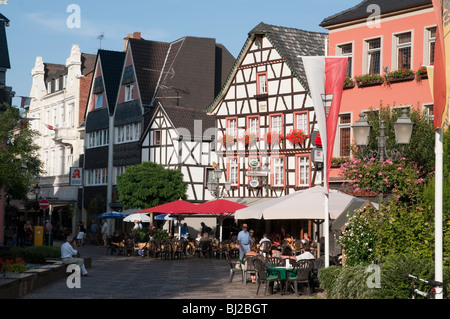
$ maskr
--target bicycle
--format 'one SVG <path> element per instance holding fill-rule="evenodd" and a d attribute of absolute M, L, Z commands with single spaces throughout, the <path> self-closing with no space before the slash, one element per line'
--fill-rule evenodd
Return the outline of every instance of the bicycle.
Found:
<path fill-rule="evenodd" d="M 402 272 L 399 271 L 399 273 L 412 280 L 411 293 L 410 291 L 409 299 L 415 299 L 415 294 L 425 297 L 425 299 L 435 299 L 436 293 L 436 287 L 442 287 L 443 283 L 433 280 L 426 280 L 413 275 Z M 421 282 L 430 287 L 426 292 L 418 289 L 416 285 L 420 283 Z"/>

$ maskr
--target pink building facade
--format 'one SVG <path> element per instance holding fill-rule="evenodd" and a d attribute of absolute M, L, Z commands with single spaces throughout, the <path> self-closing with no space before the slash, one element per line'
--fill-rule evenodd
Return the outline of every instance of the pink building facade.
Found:
<path fill-rule="evenodd" d="M 420 75 L 419 69 L 427 65 L 432 65 L 434 61 L 434 47 L 436 32 L 436 21 L 431 1 L 392 1 L 388 4 L 384 1 L 371 1 L 370 4 L 365 1 L 355 7 L 335 15 L 324 20 L 320 25 L 329 30 L 329 39 L 328 52 L 329 56 L 348 56 L 349 62 L 347 73 L 350 83 L 344 90 L 341 107 L 339 123 L 333 157 L 349 156 L 349 147 L 353 140 L 353 133 L 351 127 L 359 118 L 360 113 L 380 108 L 380 105 L 401 108 L 417 108 L 426 112 L 431 118 L 433 109 L 433 102 L 428 80 L 426 74 Z M 380 74 L 384 79 L 384 83 L 363 83 L 359 81 L 360 77 L 369 74 Z M 386 81 L 385 75 L 393 75 L 401 70 L 413 74 Z"/>

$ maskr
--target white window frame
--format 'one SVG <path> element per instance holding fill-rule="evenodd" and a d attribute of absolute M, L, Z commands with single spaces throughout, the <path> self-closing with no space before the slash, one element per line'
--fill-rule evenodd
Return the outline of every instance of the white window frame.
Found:
<path fill-rule="evenodd" d="M 297 165 L 298 172 L 297 179 L 298 177 L 297 186 L 301 187 L 310 185 L 310 157 L 308 156 L 298 156 L 297 159 L 298 160 Z M 302 179 L 304 180 L 304 183 L 301 183 Z"/>
<path fill-rule="evenodd" d="M 352 42 L 347 42 L 349 43 L 345 43 L 339 44 L 337 46 L 337 51 L 339 56 L 343 56 L 348 57 L 349 61 L 351 61 L 350 65 L 347 67 L 347 71 L 351 74 L 349 74 L 346 71 L 346 75 L 351 78 L 352 76 L 353 78 L 353 65 L 354 65 L 353 61 L 354 43 Z M 343 47 L 350 45 L 351 47 L 351 52 L 349 53 L 344 53 L 343 51 Z"/>
<path fill-rule="evenodd" d="M 365 58 L 364 60 L 365 62 L 363 74 L 365 74 L 376 73 L 381 74 L 383 68 L 382 67 L 383 64 L 382 59 L 383 37 L 379 36 L 380 37 L 376 37 L 364 40 L 365 52 Z M 370 60 L 373 54 L 377 52 L 379 52 L 379 60 L 380 58 L 379 65 L 379 72 L 370 72 L 371 61 Z M 371 41 L 375 41 L 377 40 L 381 41 L 380 42 L 380 48 L 370 49 L 370 43 Z"/>
<path fill-rule="evenodd" d="M 284 187 L 285 176 L 284 165 L 284 157 L 272 157 L 273 163 L 273 187 Z"/>
<path fill-rule="evenodd" d="M 123 174 L 126 170 L 126 166 L 120 166 L 118 167 L 114 167 L 113 175 L 113 179 L 112 181 L 113 185 L 117 185 L 117 177 Z"/>
<path fill-rule="evenodd" d="M 125 102 L 133 100 L 133 95 L 134 83 L 130 83 L 125 86 Z"/>
<path fill-rule="evenodd" d="M 108 176 L 108 169 L 106 168 L 97 168 L 99 169 L 86 170 L 86 174 L 85 185 L 88 186 L 92 186 L 105 185 L 107 184 Z"/>
<path fill-rule="evenodd" d="M 97 94 L 94 94 L 95 98 L 94 102 L 95 102 L 94 108 L 96 109 L 104 107 L 103 106 L 103 92 Z"/>
<path fill-rule="evenodd" d="M 413 64 L 414 60 L 414 45 L 413 47 L 414 39 L 414 31 L 412 30 L 405 30 L 407 31 L 398 32 L 394 34 L 393 35 L 392 51 L 393 57 L 392 70 L 399 70 L 399 50 L 405 48 L 410 47 L 410 64 L 409 69 L 413 69 L 414 68 Z M 403 35 L 409 33 L 410 33 L 411 37 L 411 41 L 407 43 L 399 44 L 399 38 L 402 34 Z"/>
<path fill-rule="evenodd" d="M 123 143 L 134 142 L 139 140 L 141 132 L 141 123 L 139 122 L 135 122 L 137 123 L 132 123 L 121 126 L 116 127 L 115 134 L 115 144 L 119 144 Z"/>
<path fill-rule="evenodd" d="M 105 130 L 100 130 L 88 133 L 87 134 L 87 147 L 88 149 L 93 148 L 105 146 L 109 144 L 109 136 L 108 129 L 103 129 Z"/>
<path fill-rule="evenodd" d="M 239 167 L 238 158 L 236 157 L 234 158 L 230 158 L 229 161 L 229 181 L 230 181 L 232 186 L 238 186 L 239 180 Z"/>
<path fill-rule="evenodd" d="M 302 130 L 304 134 L 309 135 L 309 122 L 308 115 L 309 117 L 309 112 L 297 112 L 295 113 L 296 129 L 301 130 Z"/>
<path fill-rule="evenodd" d="M 434 45 L 436 41 L 436 37 L 432 37 L 431 35 L 432 29 L 435 29 L 435 33 L 437 28 L 436 26 L 427 26 L 429 27 L 425 27 L 424 34 L 425 39 L 424 40 L 424 64 L 426 65 L 430 65 L 435 61 L 432 61 L 431 56 L 432 58 L 431 49 L 431 45 L 433 44 Z"/>

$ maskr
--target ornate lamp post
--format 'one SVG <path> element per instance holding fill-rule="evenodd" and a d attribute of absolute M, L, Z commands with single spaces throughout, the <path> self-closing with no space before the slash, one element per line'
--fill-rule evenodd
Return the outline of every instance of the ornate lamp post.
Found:
<path fill-rule="evenodd" d="M 218 200 L 220 196 L 220 192 L 219 181 L 221 177 L 223 172 L 220 168 L 216 168 L 213 175 L 213 179 L 208 181 L 207 183 L 207 187 L 213 197 L 214 196 Z M 231 183 L 230 181 L 226 181 L 224 187 L 227 192 L 231 189 Z"/>
<path fill-rule="evenodd" d="M 402 114 L 394 124 L 395 138 L 397 143 L 403 146 L 409 144 L 411 138 L 413 126 L 414 125 L 407 114 L 407 110 L 403 108 Z M 380 119 L 380 134 L 377 138 L 378 142 L 378 150 L 365 149 L 365 153 L 370 156 L 375 158 L 379 158 L 380 162 L 384 162 L 385 158 L 395 159 L 401 152 L 397 150 L 386 150 L 386 143 L 388 138 L 385 134 L 385 121 Z M 364 113 L 360 113 L 360 119 L 352 126 L 356 145 L 361 148 L 368 148 L 371 127 L 365 118 Z"/>

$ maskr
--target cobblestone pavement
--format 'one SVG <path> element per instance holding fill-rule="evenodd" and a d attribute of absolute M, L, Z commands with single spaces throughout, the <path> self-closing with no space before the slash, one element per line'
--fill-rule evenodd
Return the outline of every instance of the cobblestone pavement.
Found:
<path fill-rule="evenodd" d="M 243 284 L 237 274 L 232 283 L 228 283 L 229 271 L 229 263 L 224 259 L 216 259 L 190 258 L 178 260 L 163 260 L 146 257 L 114 255 L 107 255 L 105 247 L 88 245 L 78 248 L 81 256 L 92 258 L 92 265 L 88 270 L 91 277 L 81 277 L 81 288 L 68 288 L 66 279 L 51 283 L 46 286 L 25 295 L 21 299 L 325 299 L 321 292 L 308 296 L 296 296 L 292 292 L 282 296 L 279 292 L 271 295 L 264 296 L 265 285 L 262 283 L 258 297 L 256 293 L 256 285 L 251 283 Z"/>

